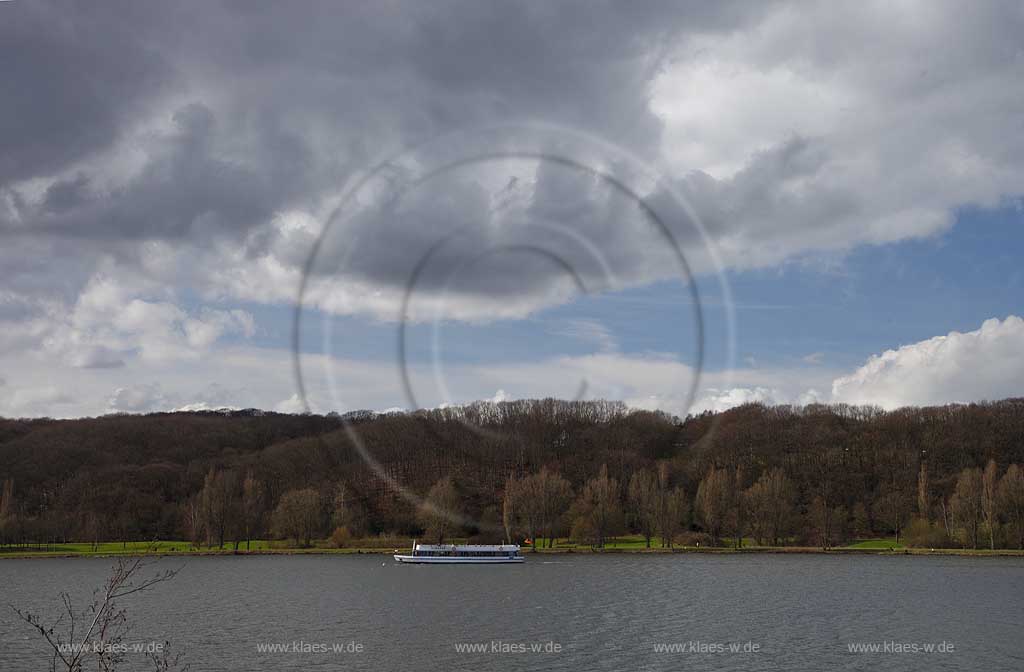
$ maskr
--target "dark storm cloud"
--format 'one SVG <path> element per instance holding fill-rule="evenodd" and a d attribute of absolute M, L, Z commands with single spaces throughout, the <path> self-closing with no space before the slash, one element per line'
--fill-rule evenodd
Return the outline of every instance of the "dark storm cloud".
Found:
<path fill-rule="evenodd" d="M 640 153 L 656 153 L 662 125 L 647 106 L 649 82 L 684 31 L 734 25 L 741 13 L 732 3 L 684 10 L 671 3 L 506 3 L 446 2 L 337 5 L 333 3 L 191 3 L 138 7 L 132 3 L 99 7 L 18 3 L 2 26 L 4 58 L 10 64 L 0 138 L 6 150 L 0 163 L 0 227 L 23 247 L 40 246 L 30 240 L 74 240 L 72 267 L 107 254 L 126 264 L 136 263 L 134 241 L 162 240 L 206 251 L 227 240 L 251 259 L 272 253 L 295 269 L 301 266 L 311 241 L 294 236 L 287 242 L 269 223 L 277 213 L 294 209 L 314 211 L 357 170 L 396 148 L 456 129 L 508 120 L 540 119 L 609 138 Z M 419 257 L 445 234 L 493 219 L 488 198 L 479 185 L 450 183 L 446 199 L 436 191 L 415 196 L 419 212 L 369 220 L 344 236 L 361 241 L 353 273 L 370 282 L 397 287 L 405 281 Z M 531 291 L 566 273 L 544 258 L 493 258 L 473 264 L 473 256 L 492 247 L 523 242 L 523 221 L 500 232 L 476 232 L 440 253 L 438 269 L 464 266 L 457 292 Z M 535 210 L 569 201 L 563 182 L 538 188 Z M 629 230 L 606 224 L 588 234 L 600 249 Z M 203 292 L 208 260 L 200 252 L 188 280 Z M 21 287 L 55 282 L 41 266 L 16 281 Z M 593 267 L 594 259 L 578 259 L 578 244 L 561 250 L 571 264 Z M 22 180 L 38 177 L 49 181 L 40 194 Z"/>
<path fill-rule="evenodd" d="M 199 239 L 207 232 L 248 228 L 264 221 L 296 191 L 296 181 L 301 175 L 301 151 L 289 155 L 287 151 L 278 153 L 279 161 L 262 166 L 252 166 L 221 159 L 214 155 L 213 145 L 220 130 L 213 112 L 202 104 L 194 103 L 175 110 L 172 119 L 175 128 L 158 142 L 141 173 L 114 192 L 89 195 L 88 178 L 81 174 L 55 183 L 48 188 L 42 210 L 33 221 L 34 226 L 68 235 L 88 238 L 109 235 L 124 239 L 157 237 L 174 238 L 194 236 Z"/>
<path fill-rule="evenodd" d="M 3 65 L 3 75 L 0 79 L 0 126 L 0 184 L 14 180 L 49 175 L 69 164 L 111 144 L 141 110 L 148 99 L 166 89 L 172 77 L 172 69 L 145 41 L 154 26 L 147 28 L 144 19 L 130 3 L 118 8 L 108 4 L 87 5 L 79 3 L 12 2 L 0 7 L 0 61 Z"/>
<path fill-rule="evenodd" d="M 226 298 L 284 301 L 311 245 L 316 227 L 284 227 L 275 219 L 298 211 L 322 224 L 341 189 L 360 170 L 402 147 L 462 129 L 534 118 L 609 140 L 648 160 L 678 147 L 735 169 L 724 173 L 699 165 L 675 165 L 673 178 L 736 267 L 766 266 L 803 251 L 896 240 L 942 231 L 950 206 L 965 202 L 992 203 L 1018 181 L 1019 134 L 1012 133 L 1021 12 L 993 6 L 963 19 L 954 6 L 937 5 L 929 21 L 895 21 L 883 10 L 854 11 L 825 3 L 798 10 L 775 3 L 467 2 L 295 3 L 226 2 L 63 4 L 15 2 L 0 7 L 0 57 L 5 66 L 0 113 L 0 264 L 17 270 L 7 289 L 73 296 L 105 257 L 179 290 Z M 676 275 L 664 242 L 638 215 L 634 204 L 587 176 L 549 166 L 510 166 L 433 182 L 430 189 L 363 213 L 340 227 L 329 251 L 348 260 L 345 278 L 365 283 L 359 292 L 400 291 L 419 259 L 445 236 L 464 233 L 436 253 L 436 268 L 422 277 L 423 286 L 440 290 L 458 273 L 457 293 L 542 296 L 549 285 L 568 282 L 565 269 L 542 255 L 493 255 L 476 264 L 490 249 L 542 242 L 599 287 L 611 271 L 626 284 Z M 701 252 L 702 241 L 684 212 L 666 215 L 683 247 Z M 563 147 L 527 141 L 505 147 L 558 153 Z M 579 232 L 582 241 L 550 232 L 551 223 Z M 672 212 L 671 199 L 656 189 L 654 202 Z M 862 58 L 868 36 L 878 59 Z"/>
<path fill-rule="evenodd" d="M 383 147 L 419 140 L 441 131 L 508 118 L 542 118 L 601 133 L 633 148 L 654 150 L 661 126 L 646 104 L 648 82 L 680 28 L 717 23 L 729 10 L 693 17 L 646 2 L 638 8 L 622 3 L 487 4 L 469 3 L 360 5 L 259 3 L 194 3 L 138 9 L 134 3 L 96 7 L 26 3 L 5 7 L 5 21 L 0 26 L 5 72 L 0 183 L 53 174 L 111 146 L 149 115 L 171 117 L 179 128 L 144 149 L 149 163 L 127 184 L 109 191 L 97 185 L 89 199 L 87 172 L 63 178 L 49 188 L 43 209 L 24 208 L 19 215 L 36 227 L 76 230 L 75 235 L 179 236 L 204 217 L 206 225 L 247 228 L 260 224 L 271 210 L 314 199 Z"/>

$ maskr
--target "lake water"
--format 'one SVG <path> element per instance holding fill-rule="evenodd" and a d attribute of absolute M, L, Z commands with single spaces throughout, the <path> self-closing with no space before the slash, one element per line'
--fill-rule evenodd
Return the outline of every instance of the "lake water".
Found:
<path fill-rule="evenodd" d="M 176 649 L 184 650 L 193 670 L 307 670 L 311 669 L 394 670 L 680 670 L 684 669 L 787 670 L 989 670 L 1024 669 L 1024 558 L 987 558 L 790 555 L 679 555 L 663 556 L 559 556 L 548 559 L 531 557 L 519 566 L 409 566 L 381 556 L 287 556 L 209 557 L 160 561 L 155 567 L 185 566 L 178 578 L 124 602 L 137 625 L 132 639 L 141 642 L 171 640 Z M 80 604 L 104 580 L 112 561 L 107 559 L 0 560 L 0 671 L 45 670 L 49 659 L 32 632 L 13 617 L 7 603 L 57 615 L 59 590 L 70 588 Z M 850 645 L 878 646 L 878 653 L 851 653 Z M 142 657 L 130 656 L 126 669 L 144 669 Z M 288 651 L 259 652 L 268 645 L 291 647 Z M 920 653 L 898 652 L 916 645 Z"/>

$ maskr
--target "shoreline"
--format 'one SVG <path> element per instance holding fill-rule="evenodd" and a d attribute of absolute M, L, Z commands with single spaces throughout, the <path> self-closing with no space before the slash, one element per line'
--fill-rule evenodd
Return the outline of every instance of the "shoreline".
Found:
<path fill-rule="evenodd" d="M 1008 557 L 1024 557 L 1024 550 L 1012 549 L 990 549 L 862 548 L 840 548 L 793 547 L 755 547 L 738 549 L 725 547 L 692 547 L 624 549 L 620 548 L 601 549 L 577 548 L 533 550 L 524 551 L 523 556 L 528 559 L 535 556 L 588 555 L 657 555 L 690 554 L 725 555 L 784 555 L 788 554 L 807 555 L 872 555 L 895 556 Z M 0 551 L 0 559 L 21 560 L 59 558 L 163 557 L 172 558 L 242 556 L 349 555 L 363 555 L 392 556 L 396 550 L 377 548 L 297 548 L 293 549 L 265 549 L 253 550 L 211 549 L 191 551 L 141 550 L 82 552 L 50 551 Z"/>

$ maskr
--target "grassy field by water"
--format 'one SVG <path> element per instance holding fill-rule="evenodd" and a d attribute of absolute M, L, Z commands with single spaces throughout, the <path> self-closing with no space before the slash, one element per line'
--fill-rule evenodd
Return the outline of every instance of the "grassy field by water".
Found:
<path fill-rule="evenodd" d="M 391 554 L 397 549 L 406 550 L 412 547 L 413 539 L 375 539 L 353 540 L 352 545 L 334 549 L 321 539 L 308 548 L 286 541 L 252 540 L 248 545 L 242 541 L 236 550 L 234 542 L 221 547 L 195 546 L 187 541 L 63 543 L 34 546 L 0 546 L 0 558 L 95 557 L 150 555 L 171 556 L 281 554 Z M 675 546 L 671 549 L 662 547 L 659 538 L 652 539 L 650 549 L 641 535 L 611 538 L 599 549 L 563 538 L 556 539 L 549 548 L 547 540 L 538 540 L 540 548 L 534 549 L 533 544 L 523 544 L 523 554 L 568 553 L 633 553 L 638 554 L 675 552 L 680 553 L 800 553 L 937 554 L 989 556 L 1024 556 L 1024 552 L 1015 550 L 945 549 L 910 548 L 892 538 L 860 539 L 845 545 L 824 550 L 816 547 L 796 546 L 759 546 L 751 539 L 745 539 L 741 548 L 736 549 L 731 539 L 723 539 L 720 546 Z M 468 543 L 463 539 L 455 539 L 453 543 Z"/>

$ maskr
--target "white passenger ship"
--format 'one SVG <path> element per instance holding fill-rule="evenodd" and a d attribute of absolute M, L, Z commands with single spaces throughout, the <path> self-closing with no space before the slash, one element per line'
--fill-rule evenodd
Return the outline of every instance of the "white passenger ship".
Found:
<path fill-rule="evenodd" d="M 395 554 L 394 557 L 398 562 L 407 563 L 442 564 L 485 564 L 518 563 L 524 562 L 524 557 L 520 554 L 520 545 L 431 545 L 414 543 L 411 554 Z"/>

